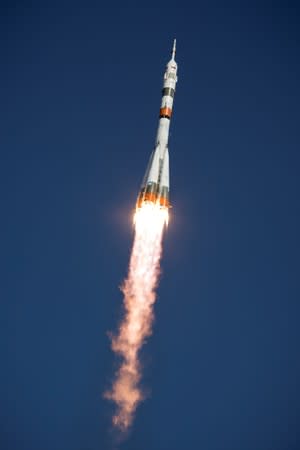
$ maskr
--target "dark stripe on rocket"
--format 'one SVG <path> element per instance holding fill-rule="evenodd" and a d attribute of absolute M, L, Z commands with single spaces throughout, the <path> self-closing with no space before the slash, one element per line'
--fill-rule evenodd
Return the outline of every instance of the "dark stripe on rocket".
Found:
<path fill-rule="evenodd" d="M 165 88 L 163 88 L 162 91 L 162 96 L 172 96 L 170 97 L 174 98 L 175 90 L 173 88 L 167 87 Z"/>

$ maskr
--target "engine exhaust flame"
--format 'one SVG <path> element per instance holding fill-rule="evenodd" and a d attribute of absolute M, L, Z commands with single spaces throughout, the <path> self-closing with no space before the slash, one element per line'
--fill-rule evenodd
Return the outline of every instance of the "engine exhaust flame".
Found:
<path fill-rule="evenodd" d="M 168 221 L 168 209 L 152 203 L 143 203 L 141 208 L 137 209 L 134 217 L 135 231 L 134 241 L 130 259 L 129 272 L 122 288 L 124 296 L 124 305 L 125 313 L 117 335 L 112 338 L 112 350 L 121 357 L 121 364 L 116 374 L 111 390 L 105 393 L 105 397 L 115 402 L 116 406 L 116 411 L 113 417 L 113 424 L 120 431 L 126 431 L 132 423 L 137 406 L 143 399 L 143 394 L 139 385 L 141 378 L 141 365 L 139 361 L 139 352 L 147 337 L 151 335 L 153 319 L 153 305 L 156 299 L 155 289 L 157 285 L 160 271 L 160 261 L 162 250 L 162 239 L 164 226 Z"/>

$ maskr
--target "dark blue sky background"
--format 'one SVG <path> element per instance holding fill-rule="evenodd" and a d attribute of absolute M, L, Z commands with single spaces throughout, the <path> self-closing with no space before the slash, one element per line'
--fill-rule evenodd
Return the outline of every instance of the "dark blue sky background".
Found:
<path fill-rule="evenodd" d="M 115 364 L 106 332 L 115 329 L 120 316 L 122 296 L 118 288 L 125 276 L 133 234 L 132 213 L 141 179 L 154 143 L 164 68 L 168 59 L 173 37 L 177 37 L 179 74 L 170 142 L 172 218 L 165 239 L 162 277 L 158 292 L 154 333 L 143 351 L 145 388 L 151 389 L 151 397 L 140 406 L 130 438 L 120 447 L 125 450 L 296 450 L 300 449 L 299 264 L 300 31 L 299 8 L 290 2 L 200 2 L 172 7 L 170 3 L 149 7 L 73 1 L 56 2 L 11 2 L 2 8 L 0 29 L 1 43 L 1 133 L 0 137 L 2 201 L 1 245 L 2 267 L 1 297 L 0 450 L 111 450 L 111 437 L 109 433 L 112 406 L 101 398 L 104 390 L 109 387 Z"/>

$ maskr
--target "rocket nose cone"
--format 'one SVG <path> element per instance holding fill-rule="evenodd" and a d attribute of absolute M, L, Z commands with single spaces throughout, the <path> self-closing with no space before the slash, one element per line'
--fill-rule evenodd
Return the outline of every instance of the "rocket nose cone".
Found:
<path fill-rule="evenodd" d="M 178 69 L 177 62 L 173 59 L 171 59 L 167 64 L 167 71 L 177 72 L 177 67 Z"/>

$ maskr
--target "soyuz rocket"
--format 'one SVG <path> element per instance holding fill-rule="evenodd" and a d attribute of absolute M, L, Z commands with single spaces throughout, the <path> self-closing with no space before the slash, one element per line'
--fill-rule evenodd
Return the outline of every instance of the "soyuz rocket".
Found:
<path fill-rule="evenodd" d="M 145 203 L 150 203 L 158 205 L 162 208 L 170 208 L 169 195 L 169 160 L 168 143 L 170 122 L 171 118 L 175 91 L 177 80 L 177 63 L 175 62 L 176 44 L 175 38 L 173 45 L 170 61 L 167 64 L 164 76 L 158 127 L 156 138 L 155 146 L 150 158 L 137 201 L 136 206 L 137 210 Z"/>

